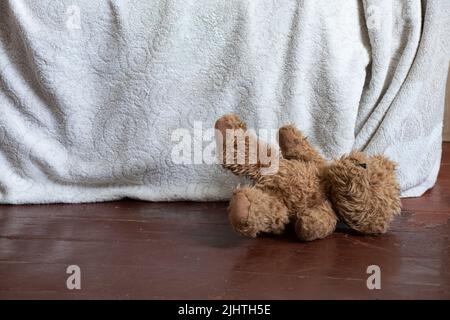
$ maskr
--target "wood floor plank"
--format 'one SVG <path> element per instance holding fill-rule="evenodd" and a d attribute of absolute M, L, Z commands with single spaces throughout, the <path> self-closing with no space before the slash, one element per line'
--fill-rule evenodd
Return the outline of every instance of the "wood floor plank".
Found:
<path fill-rule="evenodd" d="M 445 142 L 443 143 L 442 152 L 442 158 L 441 163 L 444 164 L 450 164 L 450 142 Z"/>
<path fill-rule="evenodd" d="M 415 198 L 408 198 L 402 199 L 402 209 L 406 211 L 423 211 L 446 212 L 450 212 L 450 186 L 438 184 L 432 189 L 427 191 L 423 196 Z"/>
<path fill-rule="evenodd" d="M 0 272 L 8 274 L 19 273 L 24 276 L 7 279 L 4 286 L 0 289 L 0 299 L 9 298 L 69 298 L 73 299 L 100 298 L 125 299 L 129 298 L 172 299 L 244 299 L 250 297 L 256 299 L 342 299 L 371 299 L 380 298 L 417 299 L 450 298 L 450 293 L 445 283 L 413 281 L 406 276 L 418 277 L 413 273 L 405 274 L 404 282 L 391 282 L 390 277 L 383 277 L 381 290 L 367 290 L 365 273 L 357 278 L 352 277 L 316 276 L 241 271 L 228 269 L 223 267 L 214 272 L 206 269 L 201 272 L 186 273 L 185 275 L 171 274 L 172 269 L 153 272 L 154 276 L 149 278 L 148 267 L 136 266 L 127 267 L 128 272 L 123 272 L 123 267 L 103 265 L 94 267 L 82 265 L 82 289 L 78 291 L 70 291 L 65 288 L 65 265 L 10 264 L 6 266 L 0 265 Z M 221 271 L 221 277 L 215 277 Z M 39 274 L 39 277 L 29 276 Z M 426 265 L 423 270 L 428 270 Z"/>

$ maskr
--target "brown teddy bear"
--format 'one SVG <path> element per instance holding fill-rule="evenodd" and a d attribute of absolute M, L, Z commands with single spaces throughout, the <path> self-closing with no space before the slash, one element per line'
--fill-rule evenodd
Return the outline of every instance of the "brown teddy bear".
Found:
<path fill-rule="evenodd" d="M 307 241 L 324 238 L 334 232 L 338 220 L 342 221 L 351 228 L 362 234 L 380 234 L 386 232 L 393 216 L 400 213 L 401 207 L 399 186 L 396 179 L 395 164 L 382 155 L 369 156 L 356 151 L 335 161 L 327 162 L 310 144 L 300 131 L 291 125 L 284 126 L 278 130 L 281 154 L 278 158 L 278 170 L 273 174 L 263 174 L 263 170 L 271 164 L 262 162 L 257 150 L 265 150 L 249 147 L 255 145 L 261 147 L 262 142 L 250 134 L 244 134 L 243 148 L 239 149 L 236 131 L 247 132 L 246 125 L 236 115 L 231 114 L 221 117 L 216 123 L 216 140 L 223 151 L 220 155 L 223 167 L 238 175 L 247 176 L 255 182 L 253 186 L 239 187 L 235 189 L 228 208 L 230 222 L 238 233 L 255 238 L 259 233 L 269 233 L 280 234 L 290 222 L 294 223 L 297 236 L 300 240 Z M 269 155 L 275 151 L 274 147 L 265 145 Z M 237 161 L 239 156 L 237 150 L 242 150 L 246 154 Z"/>

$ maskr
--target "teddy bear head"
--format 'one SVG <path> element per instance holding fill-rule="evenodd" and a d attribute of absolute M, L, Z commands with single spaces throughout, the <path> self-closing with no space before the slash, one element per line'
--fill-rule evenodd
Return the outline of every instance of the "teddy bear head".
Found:
<path fill-rule="evenodd" d="M 353 229 L 361 232 L 377 234 L 386 232 L 390 221 L 394 215 L 399 213 L 401 208 L 400 201 L 400 189 L 396 177 L 396 164 L 385 157 L 380 155 L 368 156 L 360 152 L 355 151 L 332 162 L 326 169 L 326 178 L 328 195 L 338 216 L 348 225 Z"/>

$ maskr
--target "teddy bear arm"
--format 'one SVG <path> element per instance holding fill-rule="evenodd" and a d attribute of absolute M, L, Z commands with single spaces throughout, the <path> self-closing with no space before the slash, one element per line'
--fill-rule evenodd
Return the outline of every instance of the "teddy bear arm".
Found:
<path fill-rule="evenodd" d="M 329 201 L 325 200 L 324 202 L 314 207 L 309 208 L 305 210 L 297 215 L 297 220 L 295 224 L 295 230 L 297 235 L 300 240 L 305 241 L 310 241 L 324 238 L 334 232 L 337 222 L 337 218 L 335 213 Z"/>
<path fill-rule="evenodd" d="M 291 159 L 307 161 L 313 161 L 323 163 L 325 160 L 319 153 L 309 142 L 305 136 L 293 125 L 285 125 L 279 129 L 279 143 L 280 147 L 283 157 L 287 159 Z"/>
<path fill-rule="evenodd" d="M 221 148 L 221 154 L 219 155 L 222 166 L 237 175 L 244 175 L 257 180 L 262 174 L 264 169 L 269 169 L 275 164 L 273 160 L 278 160 L 275 148 L 267 144 L 248 132 L 246 125 L 239 117 L 233 114 L 229 114 L 223 116 L 217 120 L 215 125 L 217 146 Z M 264 158 L 261 154 L 260 150 L 265 150 Z M 220 132 L 220 136 L 216 135 Z"/>

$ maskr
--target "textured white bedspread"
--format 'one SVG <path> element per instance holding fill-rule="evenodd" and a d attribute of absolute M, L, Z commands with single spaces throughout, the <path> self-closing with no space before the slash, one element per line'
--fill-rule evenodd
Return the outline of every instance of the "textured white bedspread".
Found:
<path fill-rule="evenodd" d="M 286 122 L 294 122 L 329 159 L 358 148 L 370 153 L 383 152 L 399 163 L 398 174 L 404 196 L 418 196 L 434 184 L 439 169 L 445 84 L 449 58 L 450 1 L 326 0 L 125 0 L 121 1 L 63 0 L 1 0 L 0 5 L 0 203 L 92 202 L 128 197 L 149 200 L 225 200 L 238 180 L 214 164 L 196 163 L 211 143 L 194 133 L 194 127 L 207 131 L 223 113 L 236 112 L 254 128 L 275 129 Z M 181 147 L 172 133 L 181 128 L 191 134 L 192 163 L 177 164 L 173 157 L 174 148 Z"/>

